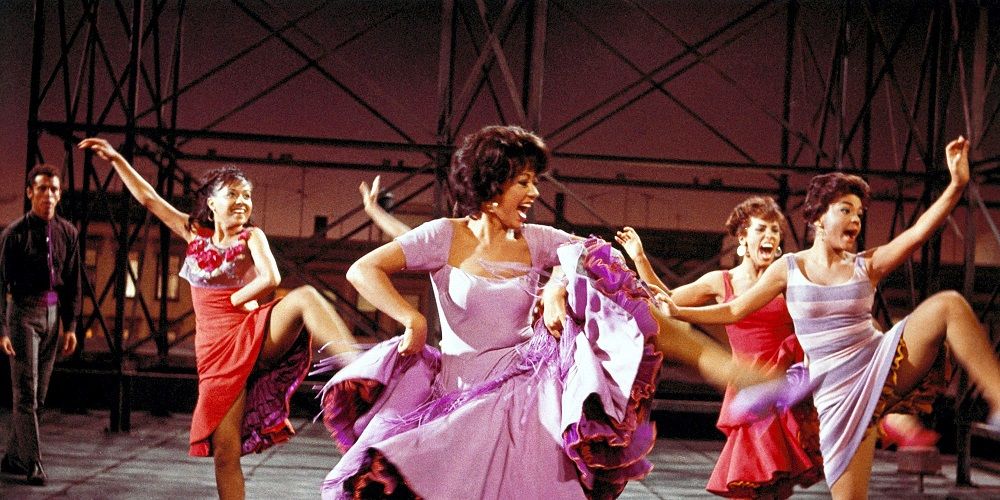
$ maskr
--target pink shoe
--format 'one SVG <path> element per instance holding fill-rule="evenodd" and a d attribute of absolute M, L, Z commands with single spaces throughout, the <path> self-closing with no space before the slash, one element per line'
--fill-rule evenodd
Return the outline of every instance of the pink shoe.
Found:
<path fill-rule="evenodd" d="M 734 418 L 741 423 L 750 423 L 761 419 L 770 414 L 786 410 L 810 395 L 819 381 L 811 381 L 807 370 L 801 363 L 797 363 L 787 370 L 784 378 L 758 384 L 742 389 L 735 395 L 730 403 L 730 409 Z"/>
<path fill-rule="evenodd" d="M 1000 432 L 1000 411 L 996 411 L 989 414 L 985 422 L 988 426 L 992 427 L 995 431 Z"/>
<path fill-rule="evenodd" d="M 883 448 L 894 445 L 898 448 L 917 447 L 934 447 L 940 438 L 940 434 L 921 425 L 915 425 L 909 429 L 901 429 L 891 424 L 887 418 L 882 418 L 878 424 L 882 437 L 881 441 Z"/>

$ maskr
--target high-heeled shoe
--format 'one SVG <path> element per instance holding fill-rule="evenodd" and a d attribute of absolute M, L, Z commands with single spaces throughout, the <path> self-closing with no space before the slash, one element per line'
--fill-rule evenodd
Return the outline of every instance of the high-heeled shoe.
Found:
<path fill-rule="evenodd" d="M 891 424 L 889 418 L 882 418 L 879 422 L 879 427 L 882 447 L 886 448 L 892 445 L 896 445 L 897 449 L 911 447 L 930 447 L 935 446 L 941 436 L 935 431 L 919 424 L 915 424 L 909 428 L 905 429 Z"/>
<path fill-rule="evenodd" d="M 732 399 L 729 407 L 733 418 L 740 423 L 750 423 L 761 419 L 770 414 L 786 410 L 809 396 L 820 380 L 811 380 L 807 370 L 801 363 L 797 363 L 787 370 L 784 378 L 766 382 L 741 389 Z"/>
<path fill-rule="evenodd" d="M 989 426 L 998 431 L 1000 431 L 1000 409 L 988 415 L 984 423 Z"/>

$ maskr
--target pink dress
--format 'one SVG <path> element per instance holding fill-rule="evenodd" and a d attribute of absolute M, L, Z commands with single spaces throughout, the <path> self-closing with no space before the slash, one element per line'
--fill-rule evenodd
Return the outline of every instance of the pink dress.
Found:
<path fill-rule="evenodd" d="M 190 282 L 196 321 L 195 349 L 198 375 L 198 399 L 192 418 L 189 453 L 193 456 L 212 456 L 211 436 L 242 390 L 247 391 L 241 427 L 242 454 L 262 451 L 289 438 L 295 432 L 288 419 L 290 398 L 307 373 L 310 365 L 309 336 L 303 333 L 281 360 L 267 371 L 253 372 L 267 332 L 270 313 L 277 300 L 249 312 L 230 303 L 230 295 L 255 277 L 254 263 L 246 243 L 251 229 L 245 229 L 240 235 L 237 243 L 225 249 L 212 244 L 210 232 L 200 233 L 189 244 L 180 276 Z"/>
<path fill-rule="evenodd" d="M 822 460 L 819 452 L 818 421 L 811 400 L 804 401 L 784 412 L 770 415 L 751 424 L 740 424 L 731 414 L 729 405 L 736 391 L 728 386 L 717 426 L 728 437 L 706 488 L 709 492 L 726 497 L 747 497 L 786 498 L 791 496 L 793 485 L 809 486 L 822 479 Z M 766 368 L 771 373 L 783 373 L 790 365 L 803 360 L 803 352 L 795 336 L 792 322 L 783 296 L 779 295 L 765 306 L 737 322 L 726 327 L 733 355 Z M 725 303 L 735 299 L 729 271 L 722 271 L 725 285 Z"/>
<path fill-rule="evenodd" d="M 647 307 L 648 294 L 606 242 L 595 239 L 571 243 L 569 234 L 544 226 L 526 224 L 522 232 L 530 250 L 531 265 L 517 277 L 491 278 L 472 275 L 447 264 L 456 220 L 438 219 L 424 224 L 399 238 L 409 270 L 430 271 L 442 329 L 440 351 L 426 346 L 420 354 L 401 358 L 397 353 L 398 338 L 380 343 L 333 377 L 323 391 L 324 420 L 344 455 L 324 481 L 323 498 L 387 496 L 438 499 L 577 498 L 618 496 L 629 479 L 642 477 L 652 468 L 646 457 L 655 440 L 655 431 L 648 419 L 660 358 L 650 343 L 658 328 Z M 552 337 L 540 321 L 530 322 L 541 273 L 560 262 L 566 273 L 570 316 L 560 341 Z"/>

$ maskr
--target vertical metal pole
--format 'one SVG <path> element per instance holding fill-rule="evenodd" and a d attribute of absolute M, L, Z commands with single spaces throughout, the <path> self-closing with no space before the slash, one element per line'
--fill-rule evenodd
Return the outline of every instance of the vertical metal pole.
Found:
<path fill-rule="evenodd" d="M 865 23 L 866 28 L 864 89 L 866 95 L 875 95 L 875 91 L 872 87 L 874 78 L 873 72 L 875 47 L 876 42 L 872 23 Z M 871 112 L 872 106 L 866 106 L 862 121 L 861 168 L 863 170 L 869 170 L 871 151 Z M 857 242 L 857 249 L 866 249 L 866 238 L 869 218 L 865 217 L 862 222 Z M 898 192 L 897 196 L 903 196 L 903 192 Z"/>
<path fill-rule="evenodd" d="M 438 83 L 437 90 L 440 109 L 436 133 L 438 145 L 449 146 L 454 143 L 454 132 L 450 128 L 454 105 L 454 70 L 456 22 L 456 6 L 454 0 L 441 0 L 441 25 L 438 68 Z M 447 151 L 440 151 L 434 154 L 435 164 L 435 174 L 433 215 L 437 217 L 453 215 L 447 194 L 447 184 L 450 155 Z M 434 344 L 440 341 L 440 324 L 436 313 L 432 310 L 428 316 L 428 340 Z"/>
<path fill-rule="evenodd" d="M 450 123 L 453 112 L 454 72 L 454 57 L 456 22 L 455 11 L 456 7 L 454 0 L 441 0 L 441 26 L 438 68 L 438 85 L 437 89 L 440 109 L 436 134 L 438 145 L 451 145 L 454 141 L 454 131 L 450 130 Z M 451 207 L 447 207 L 447 196 L 445 196 L 448 169 L 450 157 L 448 153 L 438 152 L 436 156 L 436 173 L 434 213 L 436 218 L 446 214 L 451 215 Z"/>
<path fill-rule="evenodd" d="M 527 120 L 526 127 L 534 131 L 539 131 L 541 126 L 541 114 L 542 98 L 547 21 L 547 10 L 548 0 L 535 0 L 528 5 L 527 22 L 525 32 L 526 42 L 525 46 L 526 57 L 523 92 L 522 97 Z"/>
<path fill-rule="evenodd" d="M 788 6 L 786 21 L 785 70 L 783 84 L 783 107 L 782 116 L 784 123 L 791 124 L 791 109 L 794 63 L 796 30 L 799 5 L 798 0 L 790 0 Z M 779 193 L 777 202 L 783 212 L 787 212 L 787 205 L 790 192 L 788 188 L 788 174 L 780 174 L 779 179 Z M 790 144 L 790 132 L 787 126 L 781 126 L 780 159 L 782 165 L 787 165 L 789 160 Z M 793 238 L 798 239 L 793 226 L 790 226 Z M 806 242 L 797 242 L 801 247 Z"/>
<path fill-rule="evenodd" d="M 27 149 L 25 161 L 25 175 L 35 166 L 40 156 L 39 143 L 38 145 L 39 132 L 37 125 L 40 104 L 41 68 L 44 57 L 45 23 L 45 0 L 36 0 L 34 6 L 33 39 L 27 131 Z M 25 198 L 23 204 L 26 211 L 30 209 L 30 202 Z"/>
<path fill-rule="evenodd" d="M 784 123 L 791 124 L 791 99 L 794 65 L 794 51 L 798 10 L 798 0 L 791 0 L 788 4 L 788 8 L 786 20 L 785 71 L 783 85 L 783 109 L 782 116 Z M 789 160 L 790 132 L 787 127 L 782 126 L 781 131 L 780 154 L 782 165 L 787 165 Z"/>
<path fill-rule="evenodd" d="M 565 226 L 566 222 L 565 211 L 565 193 L 561 192 L 556 192 L 555 194 L 554 207 L 555 225 L 561 227 Z"/>
<path fill-rule="evenodd" d="M 972 57 L 972 75 L 969 79 L 970 101 L 968 105 L 970 113 L 966 133 L 971 141 L 970 162 L 978 156 L 982 150 L 977 143 L 980 136 L 984 134 L 983 125 L 987 80 L 986 75 L 988 19 L 988 11 L 981 6 L 976 13 L 978 17 L 977 27 L 974 35 Z M 967 371 L 959 370 L 958 392 L 959 398 L 956 402 L 956 459 L 956 486 L 971 486 L 971 425 L 970 410 L 973 398 Z M 974 292 L 976 243 L 975 202 L 976 182 L 974 177 L 965 191 L 966 207 L 966 220 L 963 277 L 963 294 L 971 303 Z"/>
<path fill-rule="evenodd" d="M 160 363 L 165 363 L 169 353 L 168 324 L 169 326 L 168 309 L 169 300 L 168 296 L 170 272 L 170 244 L 171 234 L 169 228 L 161 222 L 159 229 L 161 265 L 160 270 L 160 304 L 158 328 L 156 341 L 158 358 Z M 179 104 L 179 91 L 182 54 L 182 41 L 184 14 L 186 4 L 185 0 L 178 1 L 177 24 L 174 36 L 174 43 L 171 79 L 170 94 L 177 96 L 171 100 L 170 121 L 170 127 L 166 139 L 171 150 L 175 150 L 177 145 L 176 131 L 178 118 Z M 174 176 L 177 166 L 176 154 L 170 153 L 168 163 L 168 167 L 164 173 L 163 196 L 169 200 L 173 193 L 175 184 Z"/>
<path fill-rule="evenodd" d="M 88 137 L 93 136 L 94 113 L 96 69 L 96 37 L 92 35 L 96 31 L 96 5 L 91 5 L 89 9 L 95 9 L 94 15 L 90 19 L 88 28 L 91 32 L 87 38 L 84 61 L 87 73 L 86 122 L 88 129 L 84 134 Z M 90 219 L 91 197 L 91 184 L 92 178 L 98 178 L 94 172 L 93 155 L 87 151 L 84 155 L 83 182 L 81 194 L 80 243 L 81 253 L 80 257 L 85 261 Z M 78 336 L 78 347 L 76 355 L 80 357 L 85 348 L 86 332 Z M 84 283 L 90 288 L 89 296 L 95 296 L 92 289 L 95 284 L 90 281 L 90 277 L 84 274 Z M 86 289 L 84 297 L 88 296 Z"/>
<path fill-rule="evenodd" d="M 124 373 L 124 326 L 126 277 L 129 269 L 129 252 L 128 229 L 131 198 L 123 191 L 117 216 L 120 230 L 116 259 L 118 266 L 115 287 L 115 346 L 118 354 L 115 384 L 114 404 L 111 410 L 109 432 L 128 432 L 130 428 L 130 410 L 131 404 L 130 381 Z M 141 58 L 142 36 L 143 0 L 135 0 L 133 5 L 131 27 L 130 61 L 125 114 L 125 139 L 121 153 L 129 163 L 133 163 L 136 146 L 136 112 L 139 66 Z"/>
<path fill-rule="evenodd" d="M 845 168 L 844 159 L 846 149 L 844 127 L 847 120 L 846 114 L 847 112 L 849 65 L 849 53 L 851 45 L 851 24 L 849 14 L 850 6 L 850 2 L 845 2 L 845 16 L 844 31 L 841 39 L 842 47 L 840 51 L 840 98 L 839 109 L 837 115 L 837 153 L 835 159 L 835 165 L 837 170 L 842 170 Z"/>

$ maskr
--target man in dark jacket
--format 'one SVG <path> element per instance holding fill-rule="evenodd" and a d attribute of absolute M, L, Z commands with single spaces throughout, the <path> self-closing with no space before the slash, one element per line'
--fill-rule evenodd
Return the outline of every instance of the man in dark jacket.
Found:
<path fill-rule="evenodd" d="M 39 164 L 29 172 L 26 181 L 26 193 L 31 205 L 30 211 L 10 223 L 0 235 L 0 308 L 0 350 L 10 357 L 13 406 L 10 438 L 0 465 L 0 472 L 25 476 L 29 484 L 43 485 L 47 479 L 41 464 L 38 411 L 44 403 L 57 351 L 70 355 L 76 348 L 75 326 L 80 307 L 80 260 L 77 230 L 70 222 L 56 215 L 56 207 L 61 197 L 60 177 L 54 168 Z M 9 292 L 11 300 L 8 307 L 6 297 Z"/>

